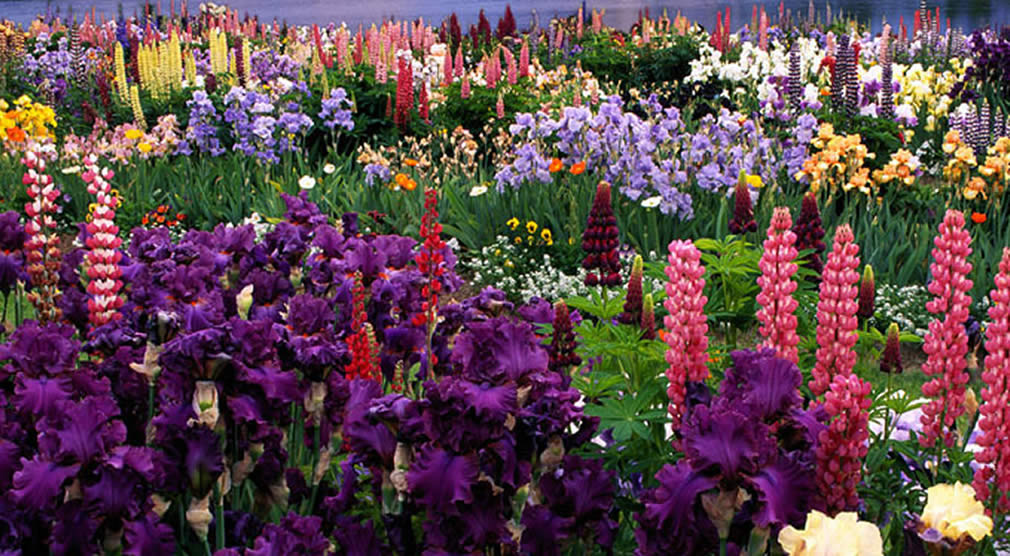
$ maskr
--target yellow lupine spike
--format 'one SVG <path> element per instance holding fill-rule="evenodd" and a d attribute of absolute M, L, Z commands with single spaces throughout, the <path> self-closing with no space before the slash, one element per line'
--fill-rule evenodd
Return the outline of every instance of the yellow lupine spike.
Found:
<path fill-rule="evenodd" d="M 146 123 L 140 101 L 139 92 L 139 88 L 136 84 L 130 87 L 130 100 L 136 125 L 141 129 L 146 130 Z"/>

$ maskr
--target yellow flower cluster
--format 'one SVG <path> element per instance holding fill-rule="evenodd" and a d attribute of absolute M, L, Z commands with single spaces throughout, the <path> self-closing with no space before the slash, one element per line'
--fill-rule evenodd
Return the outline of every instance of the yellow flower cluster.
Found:
<path fill-rule="evenodd" d="M 181 45 L 177 34 L 173 31 L 168 40 L 163 42 L 156 40 L 148 44 L 141 44 L 138 51 L 138 71 L 142 88 L 155 99 L 164 99 L 174 90 L 180 90 L 182 86 L 181 80 L 183 72 L 182 54 Z"/>
<path fill-rule="evenodd" d="M 226 35 L 216 28 L 211 30 L 208 38 L 210 54 L 211 70 L 214 75 L 229 72 L 228 59 L 228 48 Z"/>
<path fill-rule="evenodd" d="M 873 179 L 879 185 L 890 183 L 892 181 L 897 180 L 902 184 L 906 186 L 910 186 L 916 181 L 916 172 L 920 167 L 918 159 L 905 149 L 900 149 L 892 154 L 889 162 L 881 169 L 873 172 Z"/>
<path fill-rule="evenodd" d="M 28 138 L 49 138 L 53 136 L 52 129 L 57 126 L 54 110 L 49 106 L 32 101 L 28 96 L 24 95 L 10 103 L 0 98 L 0 139 L 11 142 L 21 142 Z"/>
<path fill-rule="evenodd" d="M 893 96 L 897 105 L 910 104 L 917 112 L 923 107 L 929 109 L 925 126 L 926 131 L 933 131 L 939 119 L 947 116 L 951 107 L 951 99 L 948 94 L 963 77 L 971 63 L 970 59 L 951 58 L 950 65 L 952 69 L 940 72 L 934 66 L 924 67 L 918 63 L 907 66 L 894 64 L 894 80 L 900 84 L 900 91 Z"/>
<path fill-rule="evenodd" d="M 942 151 L 950 156 L 943 171 L 944 178 L 967 200 L 988 199 L 991 194 L 1002 195 L 1010 182 L 1010 137 L 1001 137 L 988 150 L 984 162 L 980 165 L 974 150 L 963 141 L 957 130 L 949 130 L 945 136 Z"/>
<path fill-rule="evenodd" d="M 537 240 L 537 230 L 540 229 L 539 240 L 543 245 L 550 246 L 554 245 L 552 231 L 546 227 L 541 228 L 535 221 L 531 220 L 525 223 L 525 229 L 527 236 L 525 242 L 529 245 L 533 245 Z M 522 223 L 518 218 L 513 217 L 505 222 L 511 231 L 517 231 Z M 524 243 L 522 235 L 517 235 L 514 239 L 515 244 L 520 244 Z"/>
<path fill-rule="evenodd" d="M 124 103 L 129 102 L 130 93 L 127 84 L 125 66 L 125 56 L 122 44 L 116 41 L 114 47 L 114 51 L 115 81 L 115 86 L 120 98 Z"/>
<path fill-rule="evenodd" d="M 869 152 L 858 134 L 844 136 L 835 134 L 832 124 L 824 123 L 820 128 L 818 135 L 812 139 L 811 144 L 819 150 L 804 162 L 801 170 L 796 174 L 796 178 L 809 180 L 811 191 L 817 193 L 823 186 L 833 192 L 839 187 L 847 192 L 855 189 L 867 195 L 872 193 L 873 183 L 870 179 L 869 168 L 864 166 L 865 160 L 874 158 L 875 154 Z"/>

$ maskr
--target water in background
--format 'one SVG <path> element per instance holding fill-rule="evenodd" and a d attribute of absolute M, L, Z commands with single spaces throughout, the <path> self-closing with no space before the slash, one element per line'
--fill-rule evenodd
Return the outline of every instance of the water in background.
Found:
<path fill-rule="evenodd" d="M 528 25 L 532 8 L 536 8 L 543 24 L 552 15 L 569 15 L 577 11 L 580 2 L 573 0 L 374 0 L 364 2 L 347 0 L 232 0 L 225 3 L 243 12 L 258 15 L 261 21 L 277 20 L 297 24 L 345 22 L 352 28 L 389 18 L 424 18 L 426 22 L 439 21 L 455 11 L 464 27 L 477 21 L 479 11 L 483 8 L 493 26 L 509 2 L 521 29 Z M 757 2 L 753 0 L 600 0 L 589 3 L 590 8 L 606 8 L 605 24 L 627 30 L 637 18 L 639 10 L 648 7 L 654 17 L 666 7 L 671 17 L 679 10 L 683 15 L 709 28 L 714 28 L 716 12 L 728 6 L 732 8 L 734 29 L 750 20 L 753 6 L 763 4 L 770 13 L 778 10 L 778 2 Z M 141 10 L 142 0 L 92 0 L 78 1 L 0 0 L 0 18 L 26 23 L 48 8 L 66 15 L 70 9 L 81 14 L 95 4 L 98 12 L 113 18 L 120 3 L 128 15 Z M 1010 24 L 1010 0 L 945 0 L 939 4 L 942 20 L 950 18 L 952 26 L 968 31 L 983 26 Z M 875 30 L 879 30 L 883 18 L 894 24 L 903 15 L 910 32 L 913 13 L 918 6 L 918 0 L 833 0 L 830 6 L 835 15 L 840 11 L 854 16 L 863 22 L 870 22 Z M 808 0 L 784 0 L 785 7 L 797 14 L 807 14 Z M 825 8 L 825 0 L 815 0 L 816 9 L 823 15 Z M 189 1 L 190 11 L 195 11 L 200 2 Z M 168 12 L 169 0 L 161 0 L 162 9 Z M 932 10 L 938 5 L 936 0 L 926 2 Z"/>

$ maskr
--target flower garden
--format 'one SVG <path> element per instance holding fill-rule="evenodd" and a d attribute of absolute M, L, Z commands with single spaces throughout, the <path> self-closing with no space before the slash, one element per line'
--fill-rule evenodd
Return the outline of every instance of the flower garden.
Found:
<path fill-rule="evenodd" d="M 1010 177 L 1010 29 L 956 30 L 936 7 L 924 5 L 877 31 L 811 3 L 805 14 L 772 7 L 740 15 L 727 8 L 705 23 L 643 11 L 632 29 L 611 29 L 593 6 L 519 27 L 510 8 L 472 22 L 383 21 L 369 27 L 270 23 L 211 3 L 192 9 L 174 4 L 130 14 L 42 15 L 29 25 L 0 22 L 0 421 L 0 554 L 257 555 L 337 554 L 946 555 L 1010 553 L 1010 227 L 1010 213 L 1002 207 Z"/>

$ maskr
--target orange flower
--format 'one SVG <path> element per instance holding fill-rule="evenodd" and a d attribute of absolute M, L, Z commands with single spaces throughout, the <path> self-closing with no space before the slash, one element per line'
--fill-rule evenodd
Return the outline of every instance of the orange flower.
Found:
<path fill-rule="evenodd" d="M 408 158 L 404 160 L 405 164 L 410 167 L 416 167 L 419 163 L 419 161 L 415 159 L 409 158 Z"/>
<path fill-rule="evenodd" d="M 562 161 L 558 158 L 553 158 L 549 166 L 549 172 L 554 173 L 562 169 L 563 165 Z"/>
<path fill-rule="evenodd" d="M 406 174 L 402 173 L 397 173 L 394 177 L 394 182 L 403 189 L 410 178 Z"/>
<path fill-rule="evenodd" d="M 976 224 L 981 224 L 986 222 L 987 218 L 986 214 L 977 212 L 973 212 L 971 216 L 972 221 Z"/>
<path fill-rule="evenodd" d="M 570 174 L 577 175 L 582 174 L 586 168 L 586 164 L 584 161 L 580 161 L 580 162 L 573 164 L 570 170 Z"/>
<path fill-rule="evenodd" d="M 403 185 L 403 188 L 408 191 L 412 191 L 416 189 L 417 185 L 416 181 L 412 179 L 408 178 L 407 182 Z"/>
<path fill-rule="evenodd" d="M 6 130 L 7 136 L 9 140 L 16 142 L 21 142 L 25 140 L 26 136 L 24 131 L 18 127 L 11 127 Z"/>

